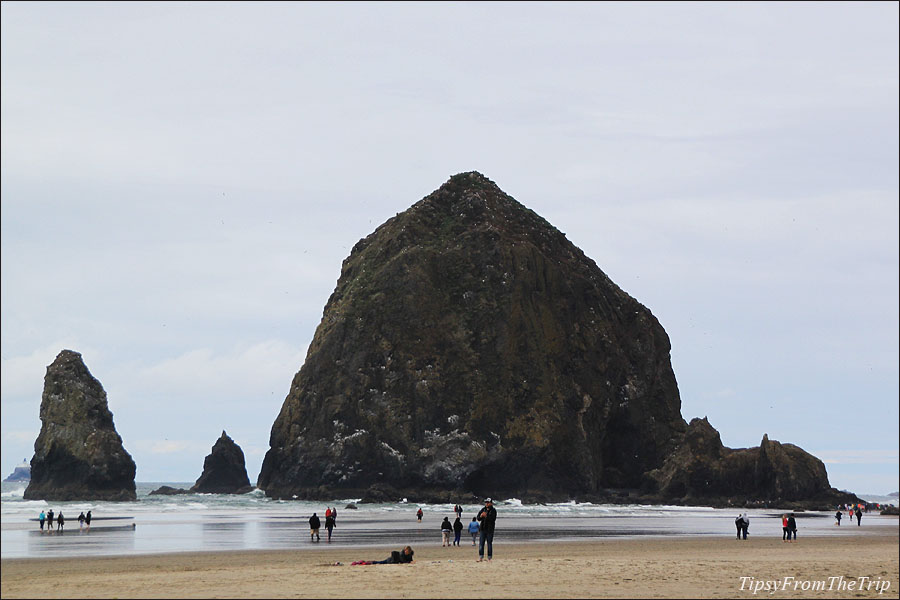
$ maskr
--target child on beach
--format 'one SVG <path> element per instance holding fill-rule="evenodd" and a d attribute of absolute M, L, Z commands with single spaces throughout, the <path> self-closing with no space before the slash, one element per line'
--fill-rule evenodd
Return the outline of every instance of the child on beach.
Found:
<path fill-rule="evenodd" d="M 475 546 L 479 531 L 480 527 L 476 517 L 473 517 L 472 521 L 468 524 L 468 531 L 472 537 L 472 546 Z"/>

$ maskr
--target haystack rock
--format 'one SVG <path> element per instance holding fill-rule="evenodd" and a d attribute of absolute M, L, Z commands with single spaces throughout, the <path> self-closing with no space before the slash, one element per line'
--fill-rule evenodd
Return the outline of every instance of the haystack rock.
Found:
<path fill-rule="evenodd" d="M 190 492 L 201 493 L 237 494 L 247 493 L 252 490 L 245 466 L 245 457 L 240 447 L 223 431 L 221 436 L 212 447 L 212 451 L 204 460 L 203 472 L 194 485 L 190 488 Z"/>
<path fill-rule="evenodd" d="M 686 432 L 667 334 L 650 311 L 616 285 L 562 233 L 477 172 L 454 175 L 444 185 L 358 242 L 343 264 L 339 280 L 274 425 L 257 484 L 268 496 L 310 498 L 342 493 L 375 500 L 402 497 L 448 502 L 464 493 L 524 498 L 603 497 L 608 488 L 641 488 L 649 495 L 664 493 L 677 477 L 644 475 L 661 467 L 681 446 Z M 776 461 L 790 454 L 777 449 L 764 455 Z"/>
<path fill-rule="evenodd" d="M 47 369 L 40 411 L 42 426 L 35 444 L 35 453 L 31 463 L 31 480 L 24 493 L 24 499 L 66 500 L 135 500 L 135 463 L 123 446 L 122 440 L 116 431 L 103 386 L 89 372 L 79 353 L 64 349 Z"/>

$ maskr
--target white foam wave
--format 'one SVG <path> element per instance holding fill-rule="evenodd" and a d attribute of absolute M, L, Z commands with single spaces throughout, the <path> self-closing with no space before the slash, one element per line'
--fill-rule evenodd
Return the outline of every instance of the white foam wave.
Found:
<path fill-rule="evenodd" d="M 22 498 L 24 495 L 25 487 L 21 487 L 23 488 L 18 488 L 14 490 L 3 492 L 0 496 L 7 498 Z"/>

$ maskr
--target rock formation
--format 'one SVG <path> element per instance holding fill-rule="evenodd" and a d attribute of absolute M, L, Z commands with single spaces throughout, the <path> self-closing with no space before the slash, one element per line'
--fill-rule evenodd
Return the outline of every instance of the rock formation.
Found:
<path fill-rule="evenodd" d="M 765 434 L 759 446 L 745 449 L 731 449 L 723 446 L 719 434 L 705 418 L 692 420 L 681 443 L 661 467 L 646 473 L 645 489 L 653 491 L 663 498 L 688 503 L 719 498 L 723 504 L 730 498 L 765 499 L 770 502 L 783 503 L 819 499 L 831 501 L 837 492 L 830 487 L 823 462 L 795 445 L 770 441 Z"/>
<path fill-rule="evenodd" d="M 177 495 L 190 494 L 194 492 L 181 488 L 176 488 L 164 485 L 152 491 L 147 495 Z"/>
<path fill-rule="evenodd" d="M 24 459 L 22 464 L 15 467 L 14 470 L 3 482 L 25 482 L 30 481 L 31 476 L 30 473 L 30 465 Z"/>
<path fill-rule="evenodd" d="M 257 485 L 273 498 L 307 498 L 356 493 L 366 501 L 394 500 L 407 494 L 421 501 L 450 501 L 464 493 L 537 499 L 567 497 L 607 497 L 609 488 L 641 488 L 647 497 L 695 497 L 728 489 L 730 482 L 752 471 L 754 483 L 783 496 L 801 496 L 827 487 L 827 476 L 796 447 L 765 441 L 762 452 L 730 451 L 701 424 L 688 428 L 681 415 L 679 391 L 670 362 L 668 335 L 650 311 L 612 282 L 593 261 L 542 218 L 513 199 L 480 173 L 461 173 L 356 244 L 342 266 L 340 278 L 273 427 Z M 810 483 L 796 484 L 784 475 L 802 467 L 810 472 Z M 716 484 L 701 488 L 700 481 L 709 468 Z"/>
<path fill-rule="evenodd" d="M 240 447 L 223 431 L 221 436 L 212 447 L 212 451 L 204 460 L 203 472 L 194 485 L 190 488 L 189 492 L 202 493 L 238 494 L 246 493 L 252 490 L 245 466 L 245 457 Z"/>
<path fill-rule="evenodd" d="M 24 499 L 66 500 L 135 500 L 135 463 L 123 447 L 121 436 L 117 434 L 102 385 L 90 374 L 79 353 L 64 349 L 47 369 L 40 409 L 41 430 L 35 442 L 35 453 L 31 463 L 31 481 L 24 493 Z"/>

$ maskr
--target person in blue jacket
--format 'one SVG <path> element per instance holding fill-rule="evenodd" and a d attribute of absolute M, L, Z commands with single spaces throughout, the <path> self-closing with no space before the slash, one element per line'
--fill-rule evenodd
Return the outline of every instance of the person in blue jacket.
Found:
<path fill-rule="evenodd" d="M 472 546 L 476 546 L 476 542 L 478 535 L 480 527 L 476 517 L 473 517 L 472 521 L 468 524 L 468 531 L 472 537 Z"/>

